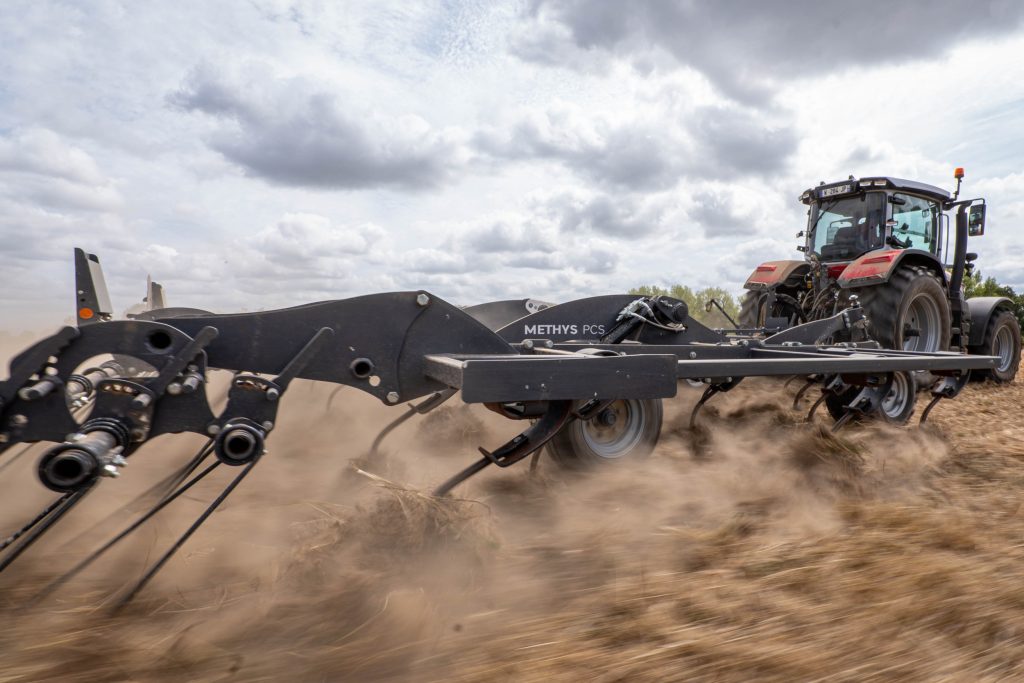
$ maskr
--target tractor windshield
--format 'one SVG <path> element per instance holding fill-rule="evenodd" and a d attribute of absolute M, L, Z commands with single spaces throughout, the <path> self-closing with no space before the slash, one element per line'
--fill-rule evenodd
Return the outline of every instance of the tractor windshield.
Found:
<path fill-rule="evenodd" d="M 885 238 L 884 192 L 869 192 L 857 196 L 820 200 L 812 205 L 809 223 L 809 234 L 813 252 L 826 261 L 841 260 L 851 260 L 866 252 L 883 246 Z"/>

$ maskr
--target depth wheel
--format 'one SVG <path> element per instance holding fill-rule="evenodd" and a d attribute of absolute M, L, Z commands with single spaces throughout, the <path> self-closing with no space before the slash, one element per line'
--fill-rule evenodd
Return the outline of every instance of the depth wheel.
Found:
<path fill-rule="evenodd" d="M 882 401 L 878 413 L 883 420 L 895 424 L 904 424 L 908 422 L 916 407 L 917 386 L 914 374 L 907 372 L 895 372 L 893 376 L 892 384 L 886 396 Z"/>
<path fill-rule="evenodd" d="M 894 373 L 890 387 L 877 412 L 872 416 L 893 424 L 904 424 L 908 422 L 913 413 L 916 406 L 917 385 L 913 374 L 903 371 Z M 853 386 L 847 389 L 840 394 L 831 394 L 826 397 L 825 402 L 826 407 L 831 417 L 837 420 L 847 413 L 847 408 L 860 394 L 862 387 Z"/>
<path fill-rule="evenodd" d="M 548 451 L 553 459 L 559 466 L 569 469 L 582 469 L 625 460 L 634 460 L 648 456 L 656 445 L 660 434 L 663 416 L 662 400 L 658 399 L 624 399 L 615 401 L 588 421 L 574 420 L 548 443 Z"/>

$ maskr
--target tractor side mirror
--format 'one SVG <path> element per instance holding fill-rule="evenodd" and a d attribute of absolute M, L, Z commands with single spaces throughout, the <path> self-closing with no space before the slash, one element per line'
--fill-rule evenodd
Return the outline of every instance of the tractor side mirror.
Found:
<path fill-rule="evenodd" d="M 970 207 L 968 215 L 968 236 L 980 236 L 984 235 L 986 204 L 981 204 Z"/>

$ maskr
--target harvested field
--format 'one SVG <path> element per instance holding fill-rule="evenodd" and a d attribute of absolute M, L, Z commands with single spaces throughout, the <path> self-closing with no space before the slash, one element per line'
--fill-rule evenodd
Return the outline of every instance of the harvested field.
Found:
<path fill-rule="evenodd" d="M 30 609 L 25 604 L 47 581 L 128 522 L 122 505 L 202 445 L 196 437 L 161 438 L 139 453 L 119 480 L 107 482 L 65 526 L 0 576 L 4 628 L 0 635 L 0 681 L 503 681 L 999 681 L 1024 679 L 1024 444 L 1018 406 L 1024 401 L 1023 385 L 971 384 L 957 400 L 940 404 L 927 428 L 856 424 L 835 436 L 800 421 L 781 382 L 751 380 L 709 404 L 694 435 L 685 426 L 696 393 L 684 387 L 667 408 L 663 440 L 650 459 L 581 476 L 564 476 L 545 461 L 533 477 L 526 466 L 485 474 L 445 501 L 421 494 L 474 457 L 470 444 L 493 446 L 513 434 L 516 426 L 482 409 L 458 407 L 410 422 L 386 441 L 384 461 L 368 462 L 364 456 L 376 431 L 397 413 L 354 391 L 344 390 L 326 407 L 332 387 L 307 383 L 288 395 L 266 461 L 128 609 L 112 617 L 107 609 L 116 591 L 135 578 L 214 493 L 217 484 L 202 488 L 114 554 Z M 31 479 L 35 450 L 2 471 L 0 517 L 10 527 L 49 497 Z"/>

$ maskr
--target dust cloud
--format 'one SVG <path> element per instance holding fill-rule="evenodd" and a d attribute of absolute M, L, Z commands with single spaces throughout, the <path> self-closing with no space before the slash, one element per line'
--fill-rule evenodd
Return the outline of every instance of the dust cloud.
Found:
<path fill-rule="evenodd" d="M 694 432 L 686 424 L 698 393 L 681 385 L 679 397 L 667 403 L 662 440 L 651 457 L 582 473 L 562 473 L 546 457 L 532 474 L 527 464 L 486 472 L 440 500 L 426 492 L 477 457 L 475 446 L 496 447 L 523 426 L 456 399 L 429 416 L 414 418 L 389 437 L 377 458 L 367 457 L 371 441 L 385 424 L 402 413 L 354 390 L 300 381 L 285 396 L 267 457 L 133 603 L 112 615 L 114 601 L 192 520 L 235 472 L 222 467 L 113 552 L 53 593 L 32 601 L 47 583 L 146 508 L 133 498 L 184 462 L 205 443 L 198 435 L 162 436 L 133 456 L 121 479 L 106 481 L 60 526 L 0 576 L 0 600 L 5 626 L 0 635 L 0 681 L 107 681 L 706 680 L 929 680 L 1013 678 L 1024 660 L 1024 612 L 1017 584 L 1023 553 L 1009 538 L 1024 527 L 1009 493 L 993 499 L 992 489 L 1024 485 L 1013 458 L 984 448 L 968 458 L 956 444 L 954 421 L 937 427 L 854 425 L 835 436 L 789 408 L 794 390 L 776 381 L 750 381 L 707 405 Z M 0 472 L 0 519 L 13 528 L 51 498 L 32 478 L 39 445 Z"/>

